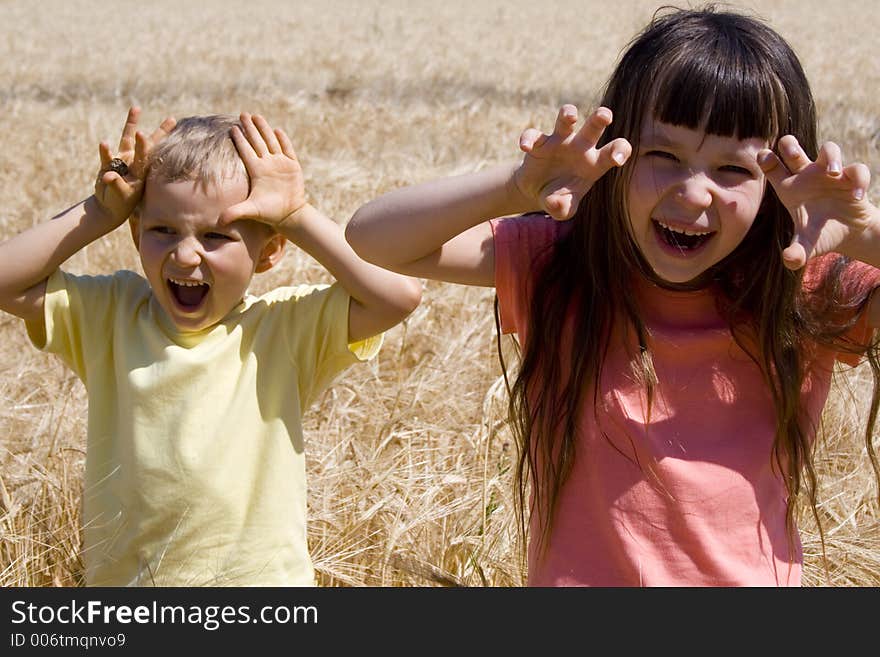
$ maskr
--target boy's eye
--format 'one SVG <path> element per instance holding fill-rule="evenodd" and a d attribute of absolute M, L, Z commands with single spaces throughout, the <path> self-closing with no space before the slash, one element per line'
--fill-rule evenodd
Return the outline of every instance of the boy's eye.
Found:
<path fill-rule="evenodd" d="M 149 227 L 149 231 L 155 233 L 165 235 L 170 235 L 174 234 L 174 230 L 167 226 L 154 226 L 150 228 Z"/>
<path fill-rule="evenodd" d="M 215 232 L 210 232 L 205 234 L 205 238 L 213 240 L 231 240 L 232 238 L 228 235 L 223 234 Z"/>

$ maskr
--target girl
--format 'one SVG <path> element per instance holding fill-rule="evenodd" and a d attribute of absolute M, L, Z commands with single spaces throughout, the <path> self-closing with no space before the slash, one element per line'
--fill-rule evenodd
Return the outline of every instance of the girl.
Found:
<path fill-rule="evenodd" d="M 749 17 L 708 8 L 660 14 L 627 48 L 607 85 L 601 105 L 578 130 L 576 108 L 563 105 L 551 135 L 528 129 L 521 138 L 522 163 L 395 191 L 360 208 L 346 229 L 349 241 L 366 260 L 412 275 L 496 288 L 502 330 L 518 334 L 522 361 L 511 390 L 510 414 L 521 451 L 517 476 L 521 519 L 526 487 L 531 484 L 529 572 L 530 585 L 799 585 L 802 559 L 793 502 L 805 488 L 816 517 L 816 477 L 810 454 L 836 358 L 855 364 L 862 354 L 878 363 L 872 328 L 880 323 L 880 306 L 873 293 L 880 277 L 880 212 L 866 198 L 870 175 L 864 164 L 843 165 L 840 150 L 833 142 L 817 148 L 815 106 L 803 70 L 790 46 L 768 26 Z M 878 396 L 876 390 L 866 440 L 875 475 L 880 475 L 870 439 Z"/>

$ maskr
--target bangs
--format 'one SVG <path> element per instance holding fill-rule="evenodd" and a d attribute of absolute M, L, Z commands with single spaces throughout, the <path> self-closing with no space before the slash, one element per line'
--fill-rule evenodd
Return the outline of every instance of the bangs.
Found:
<path fill-rule="evenodd" d="M 653 105 L 654 118 L 669 124 L 704 130 L 707 134 L 744 139 L 758 137 L 772 143 L 779 136 L 780 116 L 788 116 L 786 97 L 779 81 L 765 62 L 764 53 L 750 52 L 746 44 L 734 34 L 721 33 L 713 41 L 692 43 L 690 52 L 684 57 L 671 57 L 653 83 Z"/>

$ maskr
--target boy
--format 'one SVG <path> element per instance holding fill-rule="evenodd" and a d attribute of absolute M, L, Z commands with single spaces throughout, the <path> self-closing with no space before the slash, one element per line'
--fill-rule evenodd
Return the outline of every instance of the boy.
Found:
<path fill-rule="evenodd" d="M 128 585 L 314 585 L 314 571 L 307 551 L 305 475 L 301 414 L 332 377 L 357 360 L 373 358 L 381 343 L 381 332 L 402 320 L 420 303 L 420 283 L 361 261 L 344 241 L 342 228 L 306 202 L 302 171 L 286 133 L 272 129 L 261 116 L 193 117 L 176 124 L 170 118 L 149 138 L 136 130 L 139 108 L 131 108 L 115 159 L 105 143 L 100 148 L 102 167 L 92 196 L 54 218 L 0 244 L 0 308 L 23 319 L 34 346 L 58 354 L 86 384 L 89 400 L 88 439 L 83 507 L 84 559 L 87 585 L 117 586 Z M 57 268 L 73 254 L 129 219 L 146 278 L 124 270 L 108 276 L 71 276 Z M 280 261 L 286 240 L 294 242 L 322 263 L 338 282 L 331 286 L 282 287 L 256 298 L 245 293 L 254 273 L 266 271 Z"/>

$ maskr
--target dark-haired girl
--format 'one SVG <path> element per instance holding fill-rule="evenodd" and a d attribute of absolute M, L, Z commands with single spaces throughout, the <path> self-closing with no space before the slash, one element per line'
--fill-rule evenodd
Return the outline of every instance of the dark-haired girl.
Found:
<path fill-rule="evenodd" d="M 605 89 L 602 103 L 579 128 L 576 108 L 563 105 L 551 134 L 529 129 L 521 135 L 522 163 L 394 191 L 360 208 L 348 226 L 346 237 L 364 259 L 410 275 L 496 288 L 502 330 L 516 333 L 522 354 L 511 388 L 510 415 L 520 449 L 517 479 L 523 531 L 529 507 L 529 585 L 799 585 L 803 556 L 795 522 L 795 499 L 805 490 L 815 516 L 817 480 L 811 454 L 836 359 L 855 365 L 865 355 L 878 364 L 873 328 L 879 325 L 880 212 L 868 200 L 869 171 L 863 164 L 845 164 L 836 144 L 817 145 L 815 104 L 797 55 L 780 35 L 756 18 L 711 8 L 661 12 L 626 48 Z M 867 450 L 877 475 L 877 458 L 870 440 L 877 404 L 868 421 Z"/>

